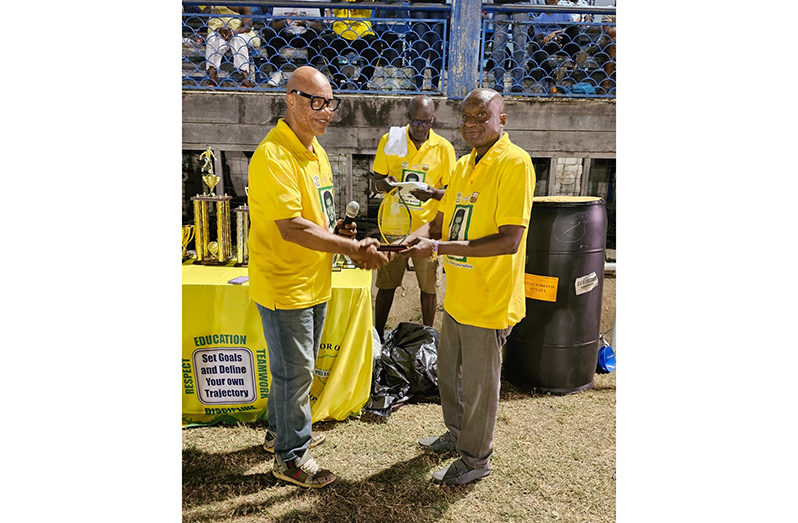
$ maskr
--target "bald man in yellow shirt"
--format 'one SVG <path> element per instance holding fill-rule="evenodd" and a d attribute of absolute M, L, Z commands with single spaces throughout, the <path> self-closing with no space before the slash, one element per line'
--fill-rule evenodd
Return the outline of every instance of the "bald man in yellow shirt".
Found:
<path fill-rule="evenodd" d="M 446 289 L 440 342 L 438 351 L 437 374 L 446 434 L 419 440 L 421 446 L 435 451 L 456 450 L 461 458 L 433 474 L 433 482 L 458 486 L 491 474 L 490 460 L 501 383 L 501 349 L 512 327 L 525 316 L 524 271 L 526 238 L 535 184 L 535 174 L 529 154 L 513 144 L 503 130 L 507 120 L 501 95 L 491 89 L 476 89 L 467 95 L 461 107 L 461 135 L 473 147 L 472 152 L 458 160 L 434 220 L 409 236 L 404 255 L 419 258 L 442 256 L 446 273 Z"/>
<path fill-rule="evenodd" d="M 407 126 L 393 129 L 381 138 L 372 168 L 376 189 L 382 192 L 391 191 L 393 182 L 419 181 L 428 184 L 428 189 L 415 189 L 410 193 L 413 197 L 407 208 L 411 215 L 411 233 L 434 218 L 456 160 L 455 151 L 450 142 L 432 130 L 435 116 L 435 104 L 429 96 L 417 95 L 410 100 L 407 109 Z M 375 302 L 375 327 L 381 340 L 384 336 L 384 328 L 393 302 L 395 289 L 401 285 L 407 266 L 407 257 L 396 257 L 378 271 L 376 283 L 378 290 Z M 420 290 L 420 300 L 423 325 L 433 327 L 437 306 L 438 261 L 434 260 L 414 260 L 414 267 Z M 386 195 L 387 201 L 383 205 L 398 201 L 396 196 Z"/>
<path fill-rule="evenodd" d="M 331 288 L 332 257 L 334 253 L 346 254 L 362 268 L 375 269 L 388 262 L 387 255 L 377 251 L 379 242 L 371 237 L 356 242 L 350 232 L 347 237 L 334 234 L 342 227 L 343 220 L 331 224 L 328 215 L 335 216 L 331 198 L 325 200 L 324 195 L 333 193 L 331 167 L 326 153 L 315 137 L 325 132 L 332 120 L 339 101 L 332 96 L 332 89 L 326 77 L 313 67 L 306 66 L 296 70 L 287 83 L 287 112 L 256 149 L 249 166 L 249 200 L 251 223 L 249 238 L 249 267 L 250 295 L 260 313 L 269 356 L 269 368 L 272 378 L 267 407 L 269 426 L 263 448 L 275 455 L 272 474 L 279 479 L 309 488 L 320 488 L 337 481 L 335 474 L 319 467 L 307 449 L 323 442 L 324 436 L 312 434 L 309 394 Z"/>

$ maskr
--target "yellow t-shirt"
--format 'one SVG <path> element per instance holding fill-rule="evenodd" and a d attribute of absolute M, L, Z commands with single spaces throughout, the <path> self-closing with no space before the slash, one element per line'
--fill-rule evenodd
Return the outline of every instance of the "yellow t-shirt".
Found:
<path fill-rule="evenodd" d="M 503 329 L 518 323 L 525 315 L 524 271 L 526 251 L 526 239 L 535 185 L 535 173 L 529 154 L 510 142 L 509 135 L 505 132 L 475 167 L 476 150 L 458 160 L 441 204 L 444 216 L 442 240 L 475 239 L 498 233 L 500 225 L 521 225 L 526 228 L 516 254 L 487 257 L 463 257 L 443 255 L 447 280 L 444 309 L 459 323 L 490 329 Z"/>
<path fill-rule="evenodd" d="M 209 35 L 212 31 L 216 31 L 223 27 L 229 27 L 231 30 L 236 31 L 242 26 L 242 21 L 238 13 L 225 6 L 215 6 L 215 14 L 226 15 L 232 15 L 228 17 L 216 18 L 212 18 L 208 19 Z M 200 6 L 202 9 L 204 6 Z"/>
<path fill-rule="evenodd" d="M 333 183 L 330 164 L 325 151 L 314 137 L 312 144 L 315 154 L 304 146 L 284 120 L 280 119 L 276 127 L 271 130 L 255 151 L 249 164 L 249 201 L 251 225 L 248 242 L 249 254 L 248 268 L 251 300 L 271 309 L 296 309 L 309 307 L 329 300 L 331 293 L 331 280 L 332 254 L 309 249 L 283 239 L 274 221 L 301 216 L 332 232 L 335 222 Z"/>
<path fill-rule="evenodd" d="M 418 150 L 409 136 L 409 131 L 406 126 L 405 133 L 408 154 L 402 157 L 385 154 L 385 147 L 389 136 L 387 132 L 380 140 L 372 170 L 379 174 L 392 176 L 401 181 L 409 181 L 408 176 L 415 181 L 426 183 L 432 187 L 440 189 L 448 185 L 451 172 L 456 162 L 455 150 L 449 141 L 430 130 L 427 141 Z M 411 233 L 436 217 L 439 207 L 439 201 L 431 198 L 424 203 L 412 196 L 403 196 L 411 212 Z M 384 212 L 382 225 L 386 235 L 405 235 L 408 227 L 397 224 L 394 228 L 390 219 L 390 207 L 399 201 L 398 196 L 385 194 L 384 207 L 389 210 Z"/>
<path fill-rule="evenodd" d="M 371 10 L 365 9 L 333 9 L 333 13 L 336 18 L 347 18 L 346 20 L 333 22 L 332 30 L 347 40 L 355 40 L 365 35 L 374 35 L 370 21 L 361 21 L 358 19 L 370 19 L 372 14 Z M 342 0 L 349 2 L 354 2 L 354 0 Z M 355 19 L 349 19 L 350 17 Z"/>

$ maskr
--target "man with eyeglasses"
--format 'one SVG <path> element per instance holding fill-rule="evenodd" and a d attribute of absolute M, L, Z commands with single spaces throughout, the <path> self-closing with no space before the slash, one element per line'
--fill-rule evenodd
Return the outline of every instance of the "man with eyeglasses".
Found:
<path fill-rule="evenodd" d="M 390 183 L 410 181 L 418 181 L 428 184 L 428 189 L 416 189 L 411 192 L 413 197 L 406 200 L 411 217 L 411 232 L 434 218 L 456 159 L 454 149 L 450 142 L 437 134 L 431 129 L 435 114 L 435 104 L 429 96 L 419 95 L 410 100 L 407 110 L 408 125 L 404 127 L 395 127 L 381 138 L 372 170 L 376 189 L 381 192 L 391 191 Z M 408 262 L 407 258 L 396 256 L 378 272 L 376 283 L 378 289 L 375 305 L 375 327 L 382 341 L 385 326 L 394 298 L 395 289 L 401 285 Z M 433 326 L 437 305 L 438 260 L 423 260 L 414 260 L 414 267 L 420 290 L 422 321 L 425 326 Z M 394 194 L 388 194 L 385 199 L 398 199 Z M 389 200 L 382 205 L 390 205 Z"/>
<path fill-rule="evenodd" d="M 334 473 L 320 468 L 307 449 L 323 442 L 325 436 L 312 433 L 309 395 L 331 288 L 331 276 L 333 253 L 348 255 L 360 268 L 375 269 L 388 262 L 387 255 L 377 251 L 378 241 L 372 238 L 356 241 L 353 230 L 344 229 L 342 219 L 332 228 L 328 222 L 327 214 L 332 198 L 325 203 L 323 194 L 333 192 L 333 180 L 328 156 L 315 137 L 324 134 L 331 122 L 339 101 L 333 98 L 330 84 L 324 75 L 314 68 L 307 66 L 297 69 L 287 83 L 287 111 L 256 149 L 249 164 L 249 200 L 251 224 L 249 239 L 249 267 L 250 295 L 259 312 L 268 349 L 270 371 L 272 378 L 268 404 L 268 428 L 263 448 L 275 455 L 272 473 L 276 478 L 309 488 L 319 488 L 337 481 Z"/>
<path fill-rule="evenodd" d="M 491 89 L 475 89 L 467 95 L 461 106 L 461 135 L 474 149 L 457 161 L 435 219 L 408 237 L 409 248 L 402 253 L 417 260 L 442 255 L 446 270 L 446 288 L 443 318 L 437 363 L 437 375 L 446 432 L 440 436 L 421 439 L 419 445 L 437 452 L 455 450 L 461 458 L 433 474 L 433 482 L 449 485 L 461 485 L 491 474 L 490 459 L 500 391 L 502 347 L 512 327 L 525 316 L 524 266 L 526 238 L 535 184 L 535 173 L 529 154 L 512 143 L 504 129 L 507 119 L 501 94 Z"/>

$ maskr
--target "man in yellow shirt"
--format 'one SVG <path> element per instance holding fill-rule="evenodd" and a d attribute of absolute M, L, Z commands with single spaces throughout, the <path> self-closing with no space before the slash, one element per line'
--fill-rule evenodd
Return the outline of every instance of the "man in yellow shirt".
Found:
<path fill-rule="evenodd" d="M 429 96 L 419 95 L 410 100 L 407 110 L 408 125 L 404 127 L 394 128 L 381 138 L 372 170 L 376 188 L 382 192 L 391 190 L 390 182 L 416 181 L 426 183 L 430 189 L 412 191 L 412 198 L 406 198 L 411 215 L 412 232 L 435 217 L 456 160 L 454 149 L 449 141 L 432 131 L 435 113 L 435 104 Z M 378 290 L 375 303 L 375 327 L 381 339 L 394 297 L 395 289 L 401 285 L 407 265 L 407 257 L 396 256 L 378 272 L 376 283 Z M 430 259 L 420 259 L 413 262 L 421 294 L 422 321 L 424 325 L 433 326 L 437 305 L 437 285 L 438 261 Z M 393 195 L 386 195 L 384 205 L 388 205 L 399 198 Z"/>
<path fill-rule="evenodd" d="M 467 483 L 491 474 L 490 459 L 499 398 L 501 374 L 501 349 L 511 328 L 525 316 L 524 273 L 526 237 L 535 183 L 535 173 L 528 153 L 511 143 L 503 129 L 507 121 L 501 94 L 489 89 L 476 89 L 467 95 L 461 107 L 462 122 L 461 135 L 474 149 L 457 162 L 435 219 L 411 235 L 405 255 L 418 259 L 443 255 L 447 279 L 443 320 L 438 354 L 437 371 L 444 421 L 448 430 L 444 435 L 419 440 L 422 446 L 436 451 L 457 450 L 461 458 L 433 475 L 433 482 L 452 485 Z"/>
<path fill-rule="evenodd" d="M 320 488 L 338 479 L 332 472 L 319 468 L 307 449 L 322 442 L 324 437 L 312 435 L 309 395 L 328 302 L 331 295 L 331 274 L 333 253 L 345 254 L 363 268 L 374 269 L 388 263 L 387 255 L 377 251 L 378 241 L 371 238 L 358 241 L 334 234 L 342 227 L 343 219 L 332 228 L 327 214 L 335 215 L 322 195 L 333 190 L 331 168 L 326 153 L 315 137 L 325 132 L 339 103 L 332 95 L 332 90 L 326 77 L 316 69 L 306 66 L 296 70 L 287 83 L 287 111 L 256 149 L 249 164 L 249 198 L 251 225 L 248 245 L 250 254 L 249 265 L 250 295 L 260 313 L 269 356 L 269 368 L 272 378 L 267 407 L 269 427 L 263 447 L 276 455 L 272 473 L 275 477 L 304 487 Z"/>
<path fill-rule="evenodd" d="M 321 46 L 319 50 L 326 60 L 328 68 L 332 76 L 332 81 L 337 89 L 349 89 L 366 90 L 368 83 L 374 75 L 380 57 L 385 47 L 385 42 L 377 37 L 372 28 L 371 20 L 372 10 L 359 8 L 361 9 L 333 9 L 333 13 L 336 19 L 332 26 L 332 32 L 326 32 L 316 42 Z M 338 59 L 351 52 L 356 52 L 364 61 L 357 80 L 351 80 L 344 73 Z M 342 0 L 360 4 L 371 3 L 375 0 Z"/>

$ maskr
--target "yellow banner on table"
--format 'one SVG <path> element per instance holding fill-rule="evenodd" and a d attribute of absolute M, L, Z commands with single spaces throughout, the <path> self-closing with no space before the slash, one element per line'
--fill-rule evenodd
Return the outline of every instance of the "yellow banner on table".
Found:
<path fill-rule="evenodd" d="M 183 426 L 207 425 L 221 422 L 231 423 L 266 419 L 271 377 L 268 368 L 268 353 L 257 308 L 249 299 L 248 284 L 238 285 L 229 284 L 228 280 L 248 274 L 246 268 L 183 265 L 182 414 Z M 333 274 L 333 289 L 315 368 L 310 400 L 313 422 L 329 419 L 343 420 L 351 414 L 359 412 L 370 396 L 372 365 L 371 290 L 371 271 L 345 270 Z"/>

